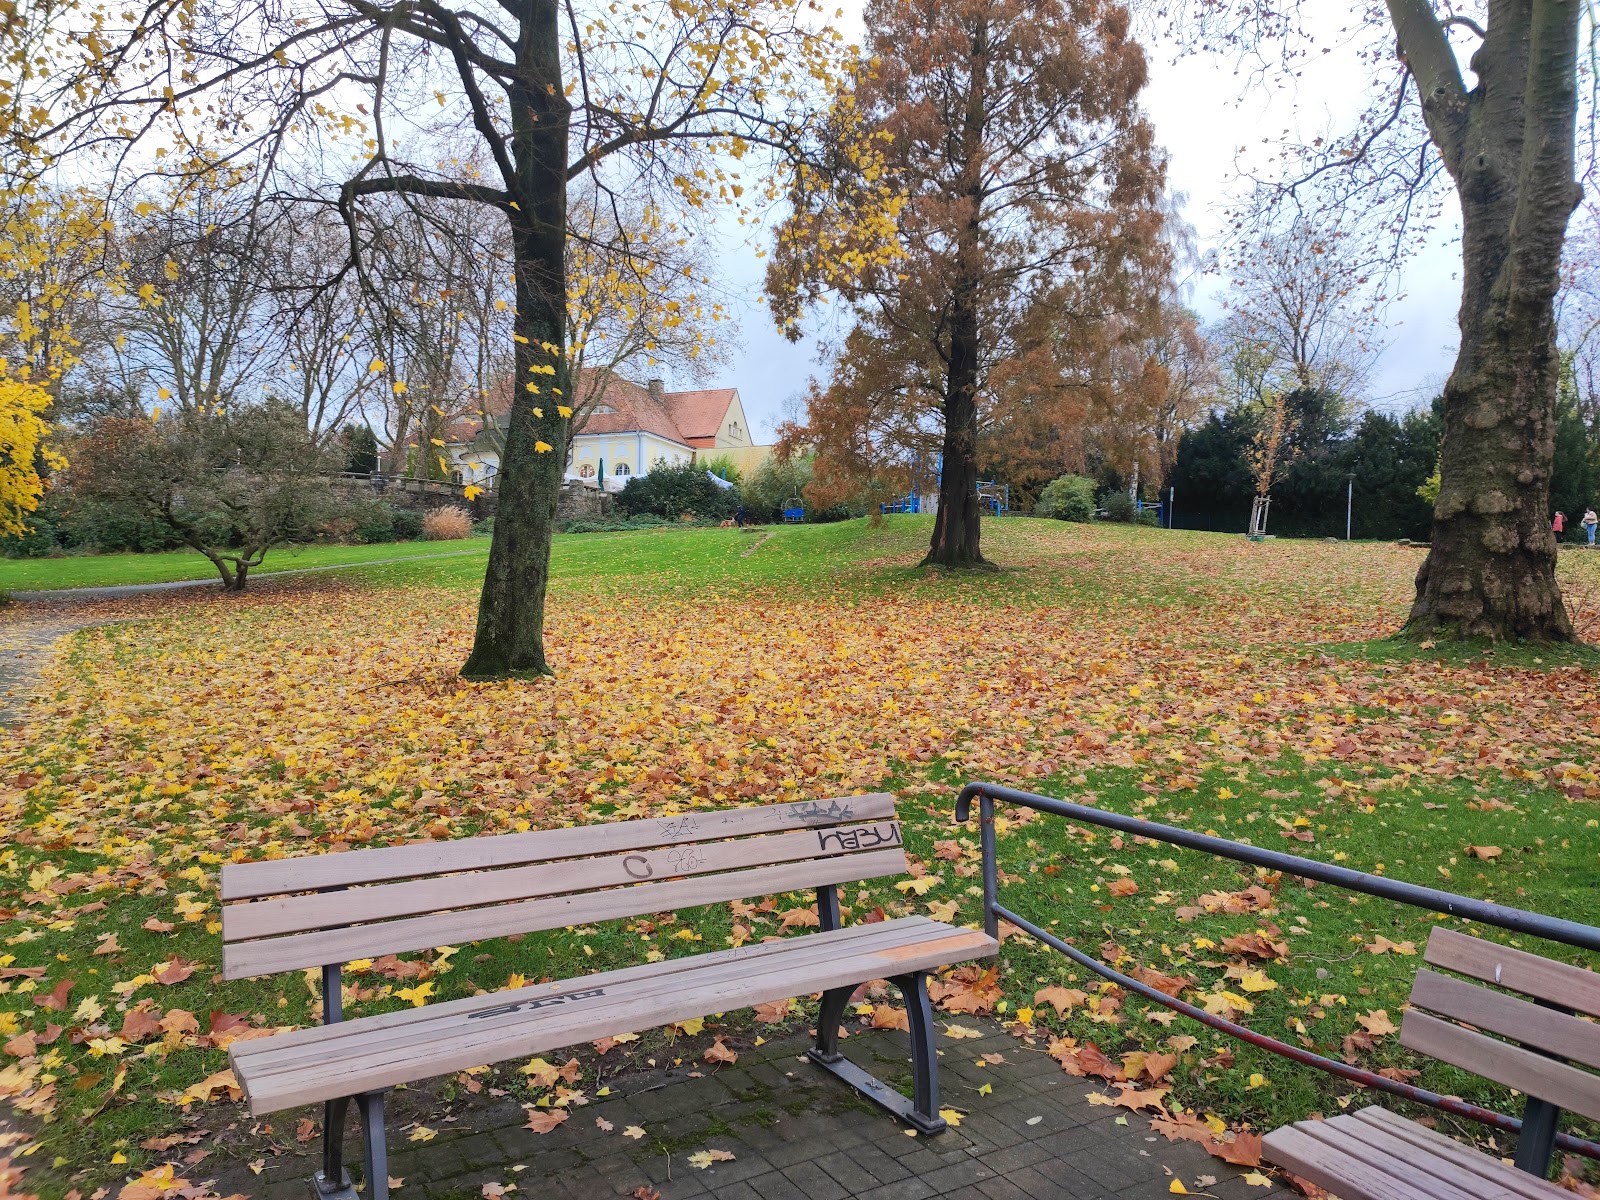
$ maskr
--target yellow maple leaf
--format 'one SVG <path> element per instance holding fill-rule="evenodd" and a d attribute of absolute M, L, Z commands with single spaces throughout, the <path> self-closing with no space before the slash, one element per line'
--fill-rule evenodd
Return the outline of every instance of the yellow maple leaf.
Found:
<path fill-rule="evenodd" d="M 1279 986 L 1262 971 L 1258 969 L 1243 972 L 1239 979 L 1239 985 L 1245 991 L 1254 993 L 1274 990 Z"/>
<path fill-rule="evenodd" d="M 396 990 L 395 995 L 399 998 L 410 1003 L 416 1007 L 422 1007 L 435 990 L 433 982 L 424 982 L 413 986 Z"/>

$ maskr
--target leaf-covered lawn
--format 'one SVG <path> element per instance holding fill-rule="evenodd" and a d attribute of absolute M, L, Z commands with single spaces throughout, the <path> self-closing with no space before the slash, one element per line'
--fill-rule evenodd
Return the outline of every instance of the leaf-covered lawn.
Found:
<path fill-rule="evenodd" d="M 127 607 L 136 620 L 85 630 L 64 643 L 33 721 L 4 735 L 0 799 L 9 838 L 0 860 L 0 1088 L 36 1140 L 25 1184 L 46 1196 L 111 1187 L 167 1165 L 198 1184 L 229 1150 L 173 1136 L 238 1120 L 225 1072 L 228 1040 L 317 1019 L 311 978 L 221 983 L 216 869 L 225 861 L 883 789 L 899 794 L 918 884 L 848 887 L 854 915 L 927 912 L 968 924 L 980 919 L 976 830 L 952 825 L 954 791 L 967 778 L 989 779 L 1581 920 L 1600 920 L 1600 673 L 1585 652 L 1449 655 L 1375 644 L 1403 614 L 1419 552 L 1384 546 L 1278 542 L 1017 520 L 987 526 L 987 550 L 1009 569 L 998 576 L 950 579 L 916 573 L 926 520 L 748 533 L 714 530 L 559 538 L 548 642 L 556 680 L 471 686 L 454 678 L 472 632 L 476 560 L 402 563 L 245 597 L 163 597 Z M 1433 915 L 1025 814 L 1012 813 L 1000 843 L 1008 903 L 1096 954 L 1266 1032 L 1505 1108 L 1512 1099 L 1464 1073 L 1412 1061 L 1393 1035 Z M 1111 1097 L 1124 1075 L 1171 1114 L 1174 1135 L 1198 1134 L 1206 1114 L 1258 1130 L 1352 1101 L 1343 1085 L 1149 1007 L 1022 939 L 1010 939 L 998 979 L 967 970 L 940 985 L 948 1011 L 985 1011 L 1014 1026 L 1021 1052 L 1049 1053 Z M 803 934 L 812 897 L 793 893 L 765 906 L 715 909 L 380 960 L 347 976 L 347 1012 L 356 1015 L 792 931 Z M 504 1089 L 545 1110 L 569 1108 L 589 1076 L 515 1064 L 445 1083 L 446 1090 Z M 1600 641 L 1600 555 L 1563 554 L 1562 573 L 1588 638 Z M 314 1128 L 282 1113 L 267 1130 L 235 1129 L 228 1145 L 266 1156 Z M 737 1047 L 751 1015 L 729 1014 L 706 1025 Z M 860 1020 L 895 1021 L 888 996 L 865 1001 Z"/>

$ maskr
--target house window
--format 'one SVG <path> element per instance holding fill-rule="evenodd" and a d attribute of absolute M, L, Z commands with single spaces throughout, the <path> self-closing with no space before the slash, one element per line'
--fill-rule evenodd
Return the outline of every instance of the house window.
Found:
<path fill-rule="evenodd" d="M 459 470 L 453 470 L 450 474 L 451 482 L 456 485 L 461 485 L 465 483 L 463 472 Z"/>
<path fill-rule="evenodd" d="M 586 479 L 594 477 L 595 473 L 594 465 L 587 463 L 580 465 L 579 472 L 580 477 Z"/>
<path fill-rule="evenodd" d="M 615 476 L 624 477 L 631 474 L 629 465 L 625 462 L 619 462 L 614 465 L 613 473 Z"/>
<path fill-rule="evenodd" d="M 618 411 L 615 407 L 605 404 L 597 404 L 591 411 L 592 414 L 599 415 L 613 414 Z"/>

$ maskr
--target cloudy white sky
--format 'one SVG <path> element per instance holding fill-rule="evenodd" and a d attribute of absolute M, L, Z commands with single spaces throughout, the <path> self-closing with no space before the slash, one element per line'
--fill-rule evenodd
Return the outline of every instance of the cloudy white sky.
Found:
<path fill-rule="evenodd" d="M 1293 127 L 1305 132 L 1347 127 L 1366 99 L 1353 84 L 1363 80 L 1360 66 L 1329 37 L 1333 50 L 1310 65 L 1295 91 L 1249 87 L 1230 62 L 1202 55 L 1178 56 L 1170 45 L 1155 43 L 1150 48 L 1152 78 L 1143 102 L 1170 157 L 1169 185 L 1187 196 L 1186 217 L 1197 229 L 1203 251 L 1215 247 L 1223 225 L 1223 207 L 1237 184 L 1242 151 L 1260 150 L 1262 137 Z M 1425 401 L 1449 371 L 1457 339 L 1455 318 L 1459 295 L 1459 249 L 1448 221 L 1429 250 L 1405 264 L 1398 300 L 1389 307 L 1383 333 L 1384 350 L 1371 377 L 1368 400 L 1376 407 L 1398 412 Z M 808 378 L 818 370 L 815 339 L 793 346 L 777 335 L 764 308 L 758 306 L 763 266 L 749 248 L 731 239 L 722 256 L 723 275 L 741 325 L 740 343 L 715 382 L 739 388 L 750 422 L 760 436 L 770 435 L 790 399 L 803 391 Z M 1191 301 L 1208 319 L 1218 314 L 1219 279 L 1197 278 Z"/>

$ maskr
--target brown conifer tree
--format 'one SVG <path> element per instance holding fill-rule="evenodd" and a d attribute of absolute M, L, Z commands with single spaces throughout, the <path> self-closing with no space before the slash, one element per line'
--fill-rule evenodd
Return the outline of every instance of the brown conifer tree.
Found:
<path fill-rule="evenodd" d="M 981 436 L 998 427 L 1036 428 L 1038 423 L 1012 421 L 1016 406 L 1081 401 L 1077 352 L 1107 340 L 1108 321 L 1132 338 L 1159 304 L 1170 257 L 1163 235 L 1164 158 L 1136 101 L 1146 80 L 1146 56 L 1130 35 L 1128 11 L 1110 0 L 874 0 L 865 11 L 870 44 L 838 111 L 878 132 L 881 163 L 842 151 L 799 179 L 792 216 L 781 230 L 767 285 L 777 319 L 794 333 L 805 306 L 834 291 L 855 317 L 831 386 L 813 389 L 808 424 L 824 481 L 897 466 L 902 476 L 942 455 L 938 513 L 927 563 L 946 567 L 982 567 L 977 480 Z M 906 197 L 890 231 L 859 218 L 849 196 L 862 174 L 881 169 Z M 840 244 L 889 237 L 902 253 L 897 262 L 850 271 Z"/>

